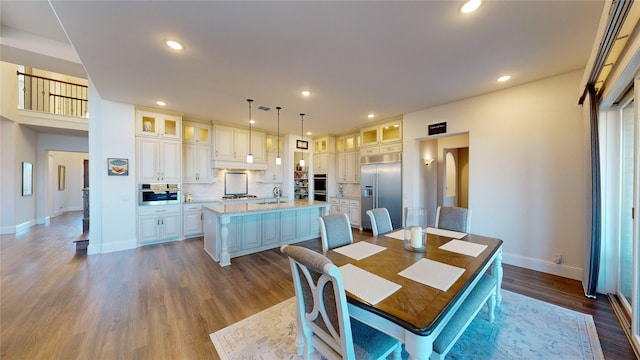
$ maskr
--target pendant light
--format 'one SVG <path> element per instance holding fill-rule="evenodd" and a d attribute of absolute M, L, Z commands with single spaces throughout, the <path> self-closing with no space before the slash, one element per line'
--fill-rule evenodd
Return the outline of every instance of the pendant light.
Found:
<path fill-rule="evenodd" d="M 304 141 L 303 122 L 304 121 L 303 118 L 305 114 L 304 113 L 300 113 L 301 119 L 301 140 Z M 303 169 L 305 165 L 304 156 L 304 149 L 301 149 L 301 156 L 300 165 Z"/>
<path fill-rule="evenodd" d="M 253 163 L 253 157 L 251 149 L 251 141 L 252 143 L 251 135 L 251 125 L 253 121 L 251 117 L 251 104 L 253 101 L 253 99 L 246 99 L 249 104 L 249 152 L 247 156 L 246 162 L 250 164 Z"/>
<path fill-rule="evenodd" d="M 277 136 L 276 140 L 277 150 L 277 156 L 275 160 L 275 164 L 280 166 L 282 161 L 279 155 L 279 146 L 280 142 L 279 135 L 279 129 L 280 113 L 281 107 L 278 106 L 276 107 L 277 111 L 277 117 L 278 121 L 277 126 Z"/>

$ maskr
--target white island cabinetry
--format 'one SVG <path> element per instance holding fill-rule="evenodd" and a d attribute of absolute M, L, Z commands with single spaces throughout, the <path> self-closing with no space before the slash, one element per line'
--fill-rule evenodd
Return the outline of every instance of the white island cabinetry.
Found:
<path fill-rule="evenodd" d="M 263 203 L 251 203 L 227 205 L 204 206 L 204 246 L 207 253 L 222 266 L 229 265 L 232 258 L 274 248 L 284 244 L 289 244 L 316 238 L 320 236 L 317 218 L 328 213 L 328 203 L 303 200 L 305 201 Z"/>

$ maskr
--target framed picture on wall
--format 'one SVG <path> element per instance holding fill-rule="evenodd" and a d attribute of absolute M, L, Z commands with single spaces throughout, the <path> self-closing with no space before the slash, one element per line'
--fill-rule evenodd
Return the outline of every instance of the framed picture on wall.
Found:
<path fill-rule="evenodd" d="M 58 165 L 58 191 L 62 191 L 65 190 L 66 174 L 66 167 L 63 165 Z"/>
<path fill-rule="evenodd" d="M 299 149 L 307 150 L 308 148 L 308 141 L 302 140 L 296 140 L 296 148 Z"/>
<path fill-rule="evenodd" d="M 29 196 L 33 194 L 33 167 L 32 163 L 28 162 L 22 162 L 22 196 Z"/>
<path fill-rule="evenodd" d="M 108 176 L 128 176 L 128 159 L 122 158 L 108 158 Z"/>

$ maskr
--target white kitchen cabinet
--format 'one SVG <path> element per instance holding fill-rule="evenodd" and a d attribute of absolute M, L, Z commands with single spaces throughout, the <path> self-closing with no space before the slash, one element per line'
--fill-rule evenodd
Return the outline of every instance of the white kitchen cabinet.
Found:
<path fill-rule="evenodd" d="M 336 152 L 351 151 L 357 151 L 360 147 L 360 133 L 356 134 L 352 134 L 339 137 L 336 141 Z"/>
<path fill-rule="evenodd" d="M 232 166 L 225 162 L 230 161 L 238 163 L 246 162 L 247 155 L 249 154 L 249 144 L 251 141 L 251 152 L 253 156 L 254 163 L 263 165 L 262 169 L 266 168 L 266 138 L 266 132 L 251 131 L 251 137 L 249 134 L 249 130 L 230 127 L 222 125 L 214 125 L 214 148 L 213 157 L 214 161 L 223 161 L 222 166 Z M 251 163 L 247 165 L 241 168 L 251 168 Z"/>
<path fill-rule="evenodd" d="M 268 152 L 272 151 L 277 153 L 279 151 L 282 156 L 283 152 L 283 146 L 282 137 L 279 138 L 275 135 L 266 135 L 266 148 L 267 152 Z"/>
<path fill-rule="evenodd" d="M 342 152 L 337 154 L 337 168 L 336 183 L 351 183 L 356 182 L 356 172 L 360 172 L 355 168 L 359 166 L 358 152 L 352 151 L 347 152 Z"/>
<path fill-rule="evenodd" d="M 195 122 L 184 121 L 183 124 L 182 139 L 183 143 L 193 143 L 203 145 L 211 145 L 211 135 L 212 129 L 211 125 Z"/>
<path fill-rule="evenodd" d="M 168 241 L 179 240 L 182 235 L 180 205 L 170 205 L 168 206 L 143 206 L 139 207 L 138 220 L 138 242 L 141 244 L 148 244 Z"/>
<path fill-rule="evenodd" d="M 203 213 L 201 204 L 183 204 L 183 237 L 188 238 L 202 236 L 203 234 L 203 223 L 202 219 Z"/>
<path fill-rule="evenodd" d="M 349 216 L 351 225 L 359 228 L 361 225 L 361 212 L 360 201 L 358 200 L 349 200 Z"/>
<path fill-rule="evenodd" d="M 176 140 L 169 140 L 163 139 L 138 137 L 136 140 L 137 145 L 136 162 L 138 182 L 156 182 L 160 181 L 167 182 L 175 182 L 177 183 L 181 181 L 181 143 Z"/>
<path fill-rule="evenodd" d="M 283 165 L 276 165 L 277 152 L 269 151 L 267 154 L 267 169 L 259 172 L 257 171 L 256 182 L 265 183 L 283 183 Z"/>
<path fill-rule="evenodd" d="M 214 178 L 212 175 L 210 147 L 206 146 L 191 144 L 183 144 L 183 155 L 182 159 L 183 171 L 183 182 L 198 183 L 196 182 L 205 183 L 213 182 Z"/>
<path fill-rule="evenodd" d="M 361 134 L 361 146 L 363 147 L 383 144 L 391 142 L 402 141 L 402 120 L 398 120 L 382 124 L 372 126 L 361 129 L 360 136 Z"/>
<path fill-rule="evenodd" d="M 324 154 L 318 153 L 313 155 L 313 164 L 314 174 L 327 174 L 328 170 L 328 154 Z"/>
<path fill-rule="evenodd" d="M 339 198 L 331 197 L 329 199 L 330 209 L 329 214 L 345 214 L 349 217 L 350 223 L 352 227 L 361 227 L 360 200 L 349 199 L 345 198 Z"/>
<path fill-rule="evenodd" d="M 400 120 L 390 122 L 365 128 L 361 129 L 360 136 L 361 134 L 361 155 L 363 156 L 387 153 L 402 152 L 402 121 Z"/>
<path fill-rule="evenodd" d="M 328 151 L 328 137 L 324 137 L 322 138 L 314 139 L 314 145 L 313 152 L 316 153 L 323 153 Z"/>
<path fill-rule="evenodd" d="M 181 139 L 181 117 L 179 116 L 153 112 L 150 111 L 136 110 L 136 135 L 146 137 L 160 138 L 179 140 Z"/>

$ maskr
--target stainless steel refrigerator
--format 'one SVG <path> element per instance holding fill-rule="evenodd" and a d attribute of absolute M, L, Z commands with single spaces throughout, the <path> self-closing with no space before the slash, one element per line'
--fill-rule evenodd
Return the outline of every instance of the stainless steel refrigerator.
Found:
<path fill-rule="evenodd" d="M 389 212 L 391 219 L 393 228 L 402 228 L 402 188 L 401 153 L 390 153 L 381 155 L 363 156 L 361 160 L 361 223 L 363 229 L 371 230 L 371 222 L 365 211 L 375 208 L 386 208 Z"/>

